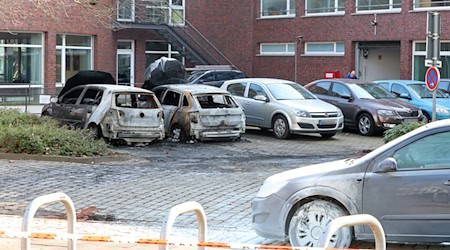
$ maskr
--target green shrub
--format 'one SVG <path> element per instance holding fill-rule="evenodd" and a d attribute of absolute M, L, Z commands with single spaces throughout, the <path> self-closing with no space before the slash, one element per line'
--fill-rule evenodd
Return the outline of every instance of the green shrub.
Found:
<path fill-rule="evenodd" d="M 88 156 L 107 155 L 111 154 L 107 143 L 102 140 L 96 140 L 94 133 L 90 130 L 74 129 L 62 126 L 52 119 L 48 117 L 41 117 L 11 109 L 0 109 L 0 150 L 4 152 L 55 155 L 76 156 Z"/>
<path fill-rule="evenodd" d="M 398 125 L 391 129 L 384 131 L 383 138 L 384 142 L 387 143 L 390 141 L 394 140 L 394 139 L 403 135 L 411 131 L 424 125 L 426 123 L 422 122 L 412 122 L 408 123 L 403 123 Z"/>

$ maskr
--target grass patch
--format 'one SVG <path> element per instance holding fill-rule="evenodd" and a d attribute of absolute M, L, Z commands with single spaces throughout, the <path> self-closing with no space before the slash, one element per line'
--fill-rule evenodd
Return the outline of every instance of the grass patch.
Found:
<path fill-rule="evenodd" d="M 66 126 L 62 126 L 57 122 L 48 117 L 39 117 L 35 115 L 26 113 L 12 109 L 0 109 L 0 151 L 10 153 L 20 153 L 50 155 L 75 156 L 103 156 L 112 154 L 107 143 L 102 140 L 96 140 L 93 132 L 87 129 L 70 129 Z"/>

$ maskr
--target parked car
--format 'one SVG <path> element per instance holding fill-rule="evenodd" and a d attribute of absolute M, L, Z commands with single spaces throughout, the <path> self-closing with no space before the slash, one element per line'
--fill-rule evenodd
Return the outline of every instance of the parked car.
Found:
<path fill-rule="evenodd" d="M 98 138 L 104 137 L 112 141 L 124 140 L 128 143 L 144 143 L 156 140 L 163 139 L 165 135 L 164 131 L 163 112 L 159 102 L 153 92 L 139 88 L 115 85 L 113 78 L 109 73 L 96 71 L 82 71 L 69 79 L 57 98 L 53 98 L 52 102 L 44 106 L 41 113 L 44 116 L 49 116 L 60 121 L 71 125 L 75 127 L 94 129 Z M 98 82 L 98 84 L 85 84 L 89 82 Z"/>
<path fill-rule="evenodd" d="M 238 70 L 207 70 L 205 71 L 196 71 L 192 72 L 190 76 L 188 77 L 187 82 L 190 84 L 204 84 L 219 87 L 223 84 L 224 81 L 229 80 L 243 78 L 247 77 L 244 73 Z"/>
<path fill-rule="evenodd" d="M 372 82 L 350 79 L 322 79 L 310 83 L 304 86 L 319 98 L 340 108 L 344 114 L 344 123 L 347 128 L 356 128 L 361 135 L 373 135 L 379 131 L 391 128 L 403 122 L 414 122 L 421 121 L 423 117 L 419 109 L 415 106 L 406 102 L 397 99 L 387 91 Z"/>
<path fill-rule="evenodd" d="M 166 133 L 170 136 L 174 136 L 174 134 L 179 132 L 182 138 L 203 140 L 225 138 L 233 139 L 238 138 L 245 132 L 245 115 L 235 99 L 228 92 L 215 87 L 204 85 L 173 84 L 169 85 L 164 85 L 154 88 L 154 92 L 161 102 L 164 112 Z"/>
<path fill-rule="evenodd" d="M 247 78 L 225 81 L 221 88 L 230 92 L 239 102 L 243 108 L 246 116 L 246 124 L 264 129 L 272 129 L 276 138 L 285 139 L 296 133 L 319 133 L 322 137 L 327 138 L 332 137 L 343 128 L 343 116 L 340 109 L 316 98 L 314 95 L 297 83 L 286 80 L 266 78 Z"/>
<path fill-rule="evenodd" d="M 378 85 L 386 89 L 392 93 L 397 97 L 414 105 L 420 108 L 426 118 L 425 122 L 431 121 L 432 113 L 432 93 L 426 86 L 425 82 L 412 80 L 378 80 L 380 81 L 375 81 Z M 450 98 L 449 100 L 443 91 L 437 89 L 436 108 L 436 119 L 438 120 L 450 118 Z"/>
<path fill-rule="evenodd" d="M 367 214 L 375 216 L 382 225 L 388 242 L 423 243 L 439 243 L 448 242 L 450 238 L 450 194 L 449 183 L 450 169 L 450 119 L 427 124 L 384 145 L 359 159 L 347 159 L 303 167 L 276 174 L 266 179 L 252 202 L 252 224 L 258 235 L 266 238 L 282 240 L 288 237 L 293 246 L 301 246 L 318 247 L 317 242 L 331 220 L 344 215 Z M 338 231 L 331 247 L 346 248 L 350 245 L 353 235 L 356 240 L 374 240 L 371 231 L 367 226 L 344 227 Z"/>

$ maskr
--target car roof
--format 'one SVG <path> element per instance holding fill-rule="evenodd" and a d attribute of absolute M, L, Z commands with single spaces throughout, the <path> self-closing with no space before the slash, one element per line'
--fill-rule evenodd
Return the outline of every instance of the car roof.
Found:
<path fill-rule="evenodd" d="M 320 79 L 312 82 L 314 83 L 320 81 L 331 81 L 344 83 L 349 84 L 374 84 L 375 82 L 364 80 L 357 79 L 339 78 L 334 78 L 330 79 Z"/>
<path fill-rule="evenodd" d="M 140 92 L 153 93 L 152 91 L 141 88 L 134 87 L 128 86 L 118 85 L 114 85 L 96 84 L 87 84 L 82 87 L 94 87 L 101 88 L 106 90 L 110 90 L 114 92 L 120 91 L 135 92 Z"/>
<path fill-rule="evenodd" d="M 160 88 L 164 87 L 172 90 L 185 91 L 189 92 L 192 94 L 216 93 L 229 94 L 229 92 L 216 87 L 207 85 L 199 84 L 172 84 L 168 85 L 161 85 L 156 88 Z"/>
<path fill-rule="evenodd" d="M 296 83 L 289 80 L 273 78 L 241 78 L 243 79 L 238 79 L 228 80 L 224 82 L 227 83 L 240 82 L 243 80 L 247 81 L 248 82 L 257 82 L 262 84 L 277 83 Z"/>
<path fill-rule="evenodd" d="M 399 80 L 401 79 L 397 80 L 395 79 L 393 80 L 379 80 L 375 81 L 378 83 L 383 82 L 392 82 L 401 83 L 406 85 L 411 84 L 425 84 L 425 82 L 416 80 Z"/>

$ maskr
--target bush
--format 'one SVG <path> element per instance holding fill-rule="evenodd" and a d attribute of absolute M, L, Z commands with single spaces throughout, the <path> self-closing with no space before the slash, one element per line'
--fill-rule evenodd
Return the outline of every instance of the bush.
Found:
<path fill-rule="evenodd" d="M 395 139 L 396 138 L 401 136 L 411 131 L 424 125 L 426 123 L 422 122 L 411 122 L 409 123 L 403 123 L 398 125 L 391 129 L 384 131 L 383 138 L 384 142 L 387 143 Z"/>
<path fill-rule="evenodd" d="M 26 113 L 11 109 L 0 109 L 0 150 L 4 152 L 38 154 L 53 155 L 76 156 L 92 156 L 109 155 L 111 153 L 106 142 L 102 140 L 96 140 L 94 133 L 90 130 L 74 129 L 62 126 L 52 119 L 48 117 L 39 117 L 35 115 Z"/>

